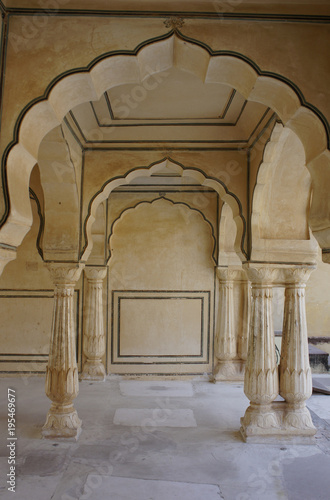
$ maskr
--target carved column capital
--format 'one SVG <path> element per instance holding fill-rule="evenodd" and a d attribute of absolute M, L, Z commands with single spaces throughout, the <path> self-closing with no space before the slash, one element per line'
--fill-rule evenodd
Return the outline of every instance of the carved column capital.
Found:
<path fill-rule="evenodd" d="M 89 282 L 90 281 L 98 281 L 102 282 L 103 280 L 106 276 L 107 272 L 107 267 L 101 266 L 87 266 L 89 267 L 85 267 L 84 271 L 85 275 Z"/>
<path fill-rule="evenodd" d="M 73 263 L 63 263 L 56 262 L 47 264 L 47 267 L 51 275 L 52 280 L 55 285 L 74 286 L 79 279 L 83 268 L 84 268 L 84 264 L 78 263 L 77 264 Z"/>
<path fill-rule="evenodd" d="M 309 265 L 311 266 L 294 266 L 282 269 L 283 280 L 286 285 L 297 286 L 305 286 L 311 274 L 316 268 L 316 266 Z"/>
<path fill-rule="evenodd" d="M 247 277 L 245 272 L 242 268 L 238 267 L 227 267 L 218 266 L 216 269 L 216 273 L 220 282 L 232 281 L 239 282 L 243 282 L 247 281 Z"/>
<path fill-rule="evenodd" d="M 247 263 L 242 265 L 244 270 L 245 270 L 249 280 L 252 284 L 267 285 L 265 286 L 271 285 L 278 280 L 280 269 L 278 266 L 269 264 L 261 264 Z"/>

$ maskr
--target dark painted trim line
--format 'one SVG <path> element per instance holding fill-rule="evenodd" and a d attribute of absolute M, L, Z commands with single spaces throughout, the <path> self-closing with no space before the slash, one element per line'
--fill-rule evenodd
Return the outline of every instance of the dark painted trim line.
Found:
<path fill-rule="evenodd" d="M 285 22 L 316 23 L 322 23 L 326 24 L 330 22 L 330 15 L 324 15 L 285 14 L 249 13 L 240 13 L 224 12 L 218 13 L 214 8 L 214 12 L 184 11 L 158 10 L 160 11 L 120 10 L 80 9 L 59 9 L 17 8 L 4 6 L 5 10 L 10 14 L 18 16 L 20 15 L 57 16 L 73 16 L 80 17 L 84 16 L 95 17 L 116 17 L 129 18 L 133 17 L 148 18 L 166 18 L 170 16 L 177 16 L 186 19 L 209 19 L 221 22 L 226 20 L 249 21 Z"/>
<path fill-rule="evenodd" d="M 8 17 L 3 10 L 1 14 L 2 20 L 2 24 L 0 46 L 0 130 L 1 132 L 2 112 L 3 102 L 4 84 L 5 74 L 6 56 L 7 48 L 8 26 Z"/>
<path fill-rule="evenodd" d="M 266 124 L 257 136 L 249 148 L 251 151 L 255 145 L 259 140 L 268 128 L 273 121 L 278 121 L 278 117 L 277 117 L 276 113 L 273 113 L 269 120 L 268 120 Z"/>
<path fill-rule="evenodd" d="M 82 152 L 84 148 L 80 140 L 73 129 L 66 116 L 63 119 L 63 123 L 67 126 L 74 139 L 75 139 L 81 150 Z"/>
<path fill-rule="evenodd" d="M 243 261 L 242 264 L 269 264 L 284 265 L 288 265 L 293 266 L 291 265 L 301 266 L 305 266 L 309 265 L 311 266 L 315 265 L 315 262 L 303 262 L 305 263 L 299 262 L 291 262 L 283 261 L 285 262 L 279 261 L 264 261 L 251 260 L 247 261 Z"/>
<path fill-rule="evenodd" d="M 220 119 L 224 119 L 227 114 L 228 111 L 236 94 L 236 89 L 233 89 L 231 93 L 220 116 L 219 117 Z"/>
<path fill-rule="evenodd" d="M 44 229 L 45 225 L 44 217 L 42 211 L 41 206 L 39 200 L 34 191 L 30 188 L 29 189 L 30 195 L 31 199 L 32 199 L 36 202 L 38 214 L 40 222 L 39 225 L 39 229 L 36 242 L 36 247 L 40 256 L 43 260 L 43 251 L 40 244 Z"/>
<path fill-rule="evenodd" d="M 251 257 L 252 246 L 251 243 L 251 209 L 250 202 L 251 204 L 250 195 L 250 169 L 251 165 L 250 162 L 250 158 L 251 150 L 249 149 L 247 153 L 247 251 L 248 259 L 252 258 Z"/>
<path fill-rule="evenodd" d="M 0 248 L 1 248 L 8 250 L 15 251 L 18 249 L 14 246 L 3 243 L 0 243 Z"/>

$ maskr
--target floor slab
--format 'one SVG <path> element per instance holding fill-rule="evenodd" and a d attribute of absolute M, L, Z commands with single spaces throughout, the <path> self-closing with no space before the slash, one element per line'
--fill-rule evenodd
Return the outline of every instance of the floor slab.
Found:
<path fill-rule="evenodd" d="M 197 425 L 192 409 L 174 409 L 166 408 L 140 409 L 120 408 L 116 410 L 113 422 L 117 425 L 132 426 L 141 426 L 142 428 L 165 427 L 196 427 Z"/>
<path fill-rule="evenodd" d="M 87 479 L 83 495 L 79 498 L 86 498 L 86 494 L 90 500 L 98 500 L 101 498 L 106 498 L 111 491 L 111 498 L 123 500 L 181 500 L 220 500 L 220 490 L 218 485 L 177 482 L 136 479 L 118 477 L 112 477 L 89 475 Z"/>
<path fill-rule="evenodd" d="M 120 391 L 123 396 L 144 397 L 144 396 L 159 397 L 193 397 L 194 393 L 192 384 L 190 382 L 180 381 L 133 381 L 129 380 L 120 382 Z"/>

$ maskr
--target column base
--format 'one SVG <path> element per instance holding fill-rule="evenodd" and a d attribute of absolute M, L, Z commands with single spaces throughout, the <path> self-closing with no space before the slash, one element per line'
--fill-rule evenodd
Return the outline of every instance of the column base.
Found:
<path fill-rule="evenodd" d="M 72 404 L 70 405 L 60 405 L 53 403 L 47 415 L 46 422 L 42 429 L 42 437 L 50 439 L 58 439 L 65 438 L 65 440 L 77 440 L 81 432 L 82 421 L 80 420 L 76 411 Z"/>
<path fill-rule="evenodd" d="M 240 431 L 244 441 L 250 443 L 273 444 L 280 443 L 303 444 L 315 444 L 315 437 L 316 429 L 313 424 L 307 407 L 299 408 L 294 408 L 285 402 L 275 402 L 268 405 L 250 405 L 241 419 L 241 426 Z"/>
<path fill-rule="evenodd" d="M 228 361 L 218 361 L 218 362 L 213 371 L 213 373 L 210 377 L 210 381 L 214 383 L 218 381 L 244 381 L 245 362 L 241 360 L 232 360 Z"/>
<path fill-rule="evenodd" d="M 84 364 L 82 374 L 81 372 L 80 378 L 81 380 L 85 380 L 104 381 L 106 376 L 104 366 L 101 360 L 87 360 Z"/>

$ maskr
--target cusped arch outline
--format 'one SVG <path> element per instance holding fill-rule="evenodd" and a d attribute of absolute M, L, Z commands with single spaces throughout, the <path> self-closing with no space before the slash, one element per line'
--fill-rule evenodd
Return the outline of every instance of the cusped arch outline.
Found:
<path fill-rule="evenodd" d="M 292 129 L 300 139 L 305 149 L 306 163 L 315 182 L 313 202 L 318 198 L 318 190 L 322 191 L 322 169 L 330 169 L 329 134 L 329 125 L 320 111 L 306 101 L 297 86 L 280 75 L 263 71 L 243 54 L 226 51 L 214 51 L 204 44 L 185 36 L 180 32 L 172 30 L 165 35 L 142 43 L 133 51 L 117 51 L 101 55 L 84 68 L 79 68 L 60 76 L 49 85 L 44 95 L 33 100 L 22 112 L 17 122 L 14 141 L 7 146 L 2 162 L 6 209 L 0 230 L 0 243 L 4 251 L 0 258 L 5 262 L 15 258 L 12 254 L 8 257 L 8 252 L 15 250 L 31 227 L 32 215 L 29 200 L 29 179 L 32 169 L 37 162 L 38 152 L 41 141 L 49 131 L 59 125 L 68 111 L 79 104 L 99 99 L 104 92 L 112 87 L 127 83 L 140 83 L 151 74 L 164 71 L 174 66 L 195 74 L 205 82 L 227 84 L 239 91 L 247 100 L 261 103 L 273 109 L 285 125 Z M 330 207 L 319 200 L 310 220 L 316 236 L 322 246 L 330 245 Z M 153 70 L 150 64 L 151 60 L 157 63 Z M 320 217 L 315 213 L 316 209 L 323 211 Z"/>
<path fill-rule="evenodd" d="M 97 209 L 101 203 L 107 199 L 112 191 L 118 187 L 129 184 L 135 179 L 139 177 L 149 177 L 163 169 L 165 165 L 170 168 L 174 173 L 178 174 L 182 177 L 190 177 L 197 181 L 199 185 L 211 188 L 219 194 L 220 198 L 230 206 L 237 229 L 235 244 L 235 250 L 242 261 L 246 260 L 247 254 L 244 248 L 244 242 L 246 231 L 246 222 L 243 213 L 240 201 L 235 194 L 230 192 L 222 181 L 214 178 L 208 177 L 200 170 L 196 168 L 186 167 L 170 158 L 163 158 L 163 159 L 153 163 L 147 167 L 139 167 L 131 170 L 124 176 L 116 177 L 106 182 L 92 198 L 89 203 L 88 212 L 84 225 L 85 245 L 81 253 L 81 261 L 86 262 L 92 250 L 92 227 L 96 218 Z"/>
<path fill-rule="evenodd" d="M 174 206 L 180 206 L 197 213 L 209 227 L 211 236 L 213 241 L 212 255 L 211 256 L 215 264 L 217 264 L 217 261 L 215 253 L 217 244 L 213 226 L 211 223 L 200 210 L 190 206 L 188 203 L 182 202 L 176 202 L 170 199 L 165 196 L 161 196 L 149 201 L 141 201 L 132 206 L 125 208 L 120 214 L 114 221 L 111 226 L 111 230 L 108 239 L 108 246 L 109 254 L 107 260 L 107 265 L 112 257 L 111 248 L 111 239 L 114 235 L 117 224 L 130 212 L 133 211 L 143 205 L 151 205 L 162 200 Z"/>

